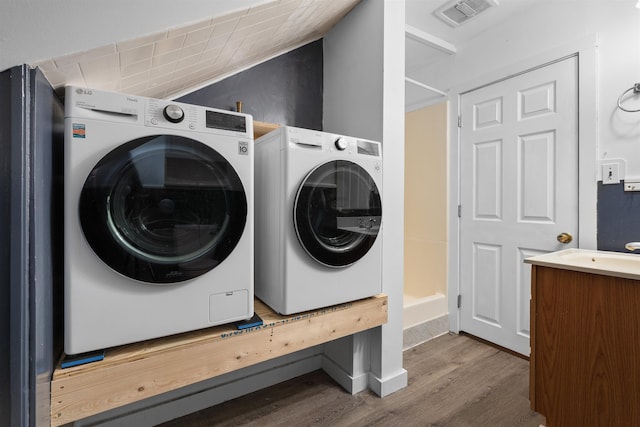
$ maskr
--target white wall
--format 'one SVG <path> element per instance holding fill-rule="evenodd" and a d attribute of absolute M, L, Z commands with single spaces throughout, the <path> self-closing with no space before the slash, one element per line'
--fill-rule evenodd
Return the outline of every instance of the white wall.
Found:
<path fill-rule="evenodd" d="M 618 95 L 640 80 L 640 9 L 634 8 L 635 0 L 595 0 L 585 1 L 540 1 L 511 20 L 492 28 L 473 40 L 470 44 L 460 47 L 457 54 L 419 73 L 418 78 L 440 88 L 451 88 L 525 59 L 539 55 L 556 47 L 594 34 L 598 34 L 598 102 L 597 137 L 599 158 L 624 158 L 627 164 L 627 176 L 640 177 L 640 113 L 624 113 L 616 107 Z M 636 97 L 637 101 L 628 105 L 640 109 L 640 97 Z"/>
<path fill-rule="evenodd" d="M 640 113 L 633 114 L 620 111 L 616 106 L 618 96 L 640 79 L 640 11 L 633 0 L 593 0 L 587 1 L 541 0 L 499 25 L 492 27 L 465 45 L 460 45 L 456 54 L 419 72 L 416 78 L 421 81 L 428 81 L 435 87 L 451 90 L 452 114 L 457 114 L 457 93 L 475 88 L 481 83 L 488 83 L 579 50 L 580 72 L 580 247 L 596 248 L 596 191 L 599 172 L 598 160 L 620 158 L 626 161 L 627 177 L 640 177 Z M 449 192 L 451 196 L 450 209 L 457 203 L 457 131 L 452 125 L 449 145 L 451 174 Z M 457 235 L 453 225 L 450 229 L 450 250 L 449 286 L 450 296 L 457 292 Z M 451 327 L 457 331 L 455 300 L 449 299 Z M 450 217 L 451 224 L 455 224 L 456 218 Z M 640 99 L 636 99 L 636 104 L 640 109 Z"/>
<path fill-rule="evenodd" d="M 364 373 L 367 364 L 364 359 L 356 359 L 369 344 L 371 352 L 369 386 L 379 395 L 384 396 L 406 386 L 408 373 L 402 368 L 402 322 L 404 195 L 404 40 L 405 0 L 364 0 L 325 37 L 324 94 L 324 130 L 381 141 L 383 153 L 383 262 L 382 266 L 383 290 L 388 296 L 388 323 L 374 331 L 351 338 L 352 366 L 343 367 L 354 376 Z M 332 349 L 327 348 L 330 357 L 334 360 L 343 359 L 341 354 L 330 355 Z"/>

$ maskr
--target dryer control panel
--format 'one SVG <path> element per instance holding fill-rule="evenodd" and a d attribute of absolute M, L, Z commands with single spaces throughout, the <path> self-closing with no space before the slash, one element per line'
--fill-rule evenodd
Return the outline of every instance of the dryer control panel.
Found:
<path fill-rule="evenodd" d="M 104 121 L 120 123 L 129 123 L 167 129 L 202 132 L 253 139 L 253 123 L 251 115 L 201 106 L 172 101 L 123 94 L 71 86 L 67 86 L 65 92 L 65 117 L 94 119 Z"/>
<path fill-rule="evenodd" d="M 148 126 L 196 131 L 210 133 L 232 133 L 238 136 L 253 137 L 252 119 L 250 115 L 200 106 L 155 99 L 148 99 L 145 123 Z"/>
<path fill-rule="evenodd" d="M 162 100 L 154 99 L 148 99 L 145 121 L 148 126 L 168 127 L 169 128 L 196 130 L 198 126 L 197 122 L 198 120 L 197 107 L 193 105 L 189 105 L 178 103 L 173 103 Z"/>
<path fill-rule="evenodd" d="M 340 153 L 350 155 L 363 155 L 377 157 L 381 157 L 381 145 L 379 142 L 324 132 L 300 128 L 290 127 L 286 127 L 287 139 L 290 148 L 295 148 L 315 150 L 325 152 Z"/>

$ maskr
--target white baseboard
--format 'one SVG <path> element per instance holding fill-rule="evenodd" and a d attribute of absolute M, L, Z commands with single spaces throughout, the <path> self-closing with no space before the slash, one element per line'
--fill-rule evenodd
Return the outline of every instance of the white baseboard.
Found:
<path fill-rule="evenodd" d="M 450 329 L 448 313 L 439 317 L 431 319 L 423 323 L 404 329 L 403 334 L 403 351 L 407 350 L 417 345 L 421 344 L 441 335 L 448 333 Z"/>
<path fill-rule="evenodd" d="M 397 372 L 383 379 L 376 376 L 371 373 L 369 375 L 369 388 L 380 397 L 384 397 L 404 388 L 408 385 L 408 372 L 404 369 L 402 369 Z"/>
<path fill-rule="evenodd" d="M 440 293 L 424 297 L 416 297 L 406 293 L 403 296 L 403 329 L 407 329 L 435 318 L 438 318 L 448 313 L 447 296 Z"/>
<path fill-rule="evenodd" d="M 364 373 L 356 376 L 351 375 L 329 358 L 323 355 L 321 364 L 323 370 L 335 381 L 343 388 L 351 394 L 355 394 L 368 388 L 368 373 Z"/>
<path fill-rule="evenodd" d="M 379 396 L 384 397 L 407 386 L 408 382 L 408 375 L 406 370 L 402 369 L 394 374 L 383 379 L 374 375 L 370 372 L 366 372 L 356 376 L 351 375 L 327 357 L 322 357 L 322 369 L 335 381 L 348 392 L 355 394 L 365 390 L 370 389 Z"/>

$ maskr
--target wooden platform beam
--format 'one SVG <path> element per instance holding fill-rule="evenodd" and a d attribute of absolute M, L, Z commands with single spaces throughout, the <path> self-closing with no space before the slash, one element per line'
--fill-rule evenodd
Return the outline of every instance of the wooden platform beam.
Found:
<path fill-rule="evenodd" d="M 56 368 L 51 384 L 51 426 L 55 427 L 236 370 L 382 325 L 387 322 L 387 295 L 380 295 L 370 298 L 291 316 L 280 316 L 256 299 L 255 312 L 262 317 L 264 325 L 239 331 L 232 325 L 225 325 L 202 330 L 115 348 L 107 350 L 103 361 L 65 369 Z"/>
<path fill-rule="evenodd" d="M 268 133 L 273 130 L 277 129 L 280 125 L 270 123 L 255 121 L 253 123 L 254 136 L 254 140 Z"/>

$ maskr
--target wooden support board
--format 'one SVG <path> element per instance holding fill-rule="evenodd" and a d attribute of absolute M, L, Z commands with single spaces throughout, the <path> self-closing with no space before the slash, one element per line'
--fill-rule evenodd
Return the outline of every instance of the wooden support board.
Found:
<path fill-rule="evenodd" d="M 275 313 L 259 300 L 255 299 L 255 311 L 263 320 L 263 325 L 238 331 L 234 325 L 224 325 L 149 341 L 108 349 L 103 360 L 85 365 L 62 369 L 59 364 L 53 375 L 51 386 L 51 426 L 58 426 L 249 366 L 378 326 L 387 322 L 387 296 L 382 294 L 374 297 L 290 316 L 282 316 Z"/>
<path fill-rule="evenodd" d="M 253 121 L 254 139 L 257 139 L 262 136 L 273 130 L 277 129 L 280 125 L 265 122 Z"/>

